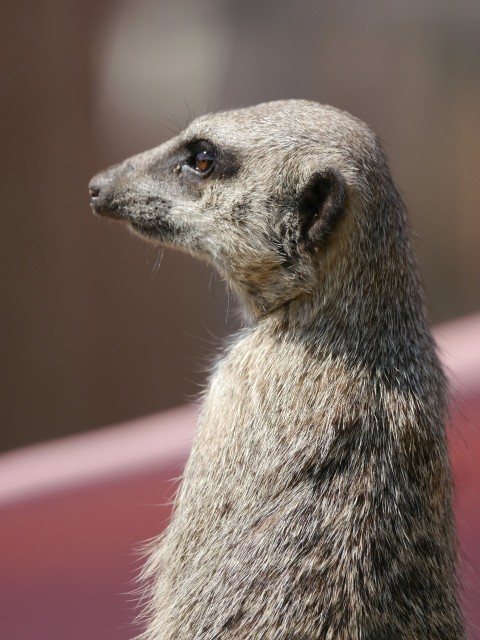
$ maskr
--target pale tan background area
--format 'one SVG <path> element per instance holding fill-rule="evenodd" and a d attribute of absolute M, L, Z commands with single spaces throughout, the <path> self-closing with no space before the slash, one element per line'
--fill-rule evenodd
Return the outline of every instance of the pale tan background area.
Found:
<path fill-rule="evenodd" d="M 131 418 L 184 402 L 197 394 L 221 338 L 238 326 L 234 302 L 228 302 L 222 285 L 209 269 L 185 256 L 162 252 L 139 241 L 118 225 L 94 218 L 89 211 L 87 185 L 95 171 L 167 139 L 195 114 L 287 97 L 312 99 L 342 107 L 367 121 L 380 134 L 418 236 L 417 250 L 435 323 L 480 309 L 480 208 L 478 191 L 480 158 L 480 2 L 473 1 L 406 0 L 402 2 L 339 0 L 313 1 L 251 0 L 153 1 L 38 0 L 34 2 L 3 1 L 0 6 L 1 225 L 0 396 L 1 418 L 0 449 L 6 449 Z"/>

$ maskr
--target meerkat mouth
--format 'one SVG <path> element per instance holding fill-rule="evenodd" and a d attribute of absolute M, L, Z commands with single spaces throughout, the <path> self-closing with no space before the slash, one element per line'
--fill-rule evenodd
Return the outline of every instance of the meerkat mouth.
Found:
<path fill-rule="evenodd" d="M 135 233 L 148 238 L 156 240 L 160 242 L 169 240 L 177 235 L 177 232 L 174 226 L 168 220 L 156 218 L 154 219 L 135 219 L 123 218 L 123 221 L 129 225 Z"/>

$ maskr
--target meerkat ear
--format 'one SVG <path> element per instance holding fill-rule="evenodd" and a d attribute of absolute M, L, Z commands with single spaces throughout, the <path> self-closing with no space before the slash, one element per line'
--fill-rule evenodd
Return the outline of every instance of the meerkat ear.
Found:
<path fill-rule="evenodd" d="M 345 182 L 341 174 L 333 168 L 329 168 L 323 171 L 313 174 L 300 194 L 298 207 L 300 222 L 300 228 L 301 240 L 307 250 L 312 251 L 323 244 L 327 238 L 333 231 L 346 206 L 346 195 Z"/>

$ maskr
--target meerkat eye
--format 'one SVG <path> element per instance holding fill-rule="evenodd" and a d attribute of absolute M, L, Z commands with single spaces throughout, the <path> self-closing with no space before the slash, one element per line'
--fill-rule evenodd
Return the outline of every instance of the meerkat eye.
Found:
<path fill-rule="evenodd" d="M 188 153 L 181 164 L 177 165 L 175 170 L 178 171 L 180 170 L 195 174 L 196 178 L 207 178 L 212 172 L 216 165 L 216 155 L 213 146 L 207 141 L 195 141 L 185 147 L 186 152 Z"/>
<path fill-rule="evenodd" d="M 209 173 L 213 168 L 215 160 L 212 154 L 204 150 L 202 150 L 195 155 L 194 164 L 195 171 L 200 174 L 205 175 Z"/>

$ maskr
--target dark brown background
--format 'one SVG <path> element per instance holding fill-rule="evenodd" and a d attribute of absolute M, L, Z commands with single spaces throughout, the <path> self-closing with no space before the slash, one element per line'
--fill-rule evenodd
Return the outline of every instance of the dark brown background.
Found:
<path fill-rule="evenodd" d="M 0 99 L 2 206 L 0 242 L 1 270 L 0 363 L 1 449 L 6 449 L 103 425 L 178 404 L 195 395 L 222 336 L 238 326 L 232 302 L 229 314 L 223 287 L 207 268 L 189 258 L 165 252 L 159 269 L 160 251 L 130 236 L 123 227 L 93 218 L 88 208 L 87 182 L 96 170 L 161 142 L 180 129 L 192 114 L 286 97 L 302 97 L 330 103 L 353 112 L 375 128 L 383 141 L 418 235 L 417 249 L 435 322 L 442 321 L 480 308 L 480 211 L 478 191 L 480 146 L 480 4 L 474 0 L 405 2 L 339 0 L 307 1 L 214 0 L 165 2 L 150 0 L 95 2 L 91 0 L 4 0 L 0 5 Z"/>

